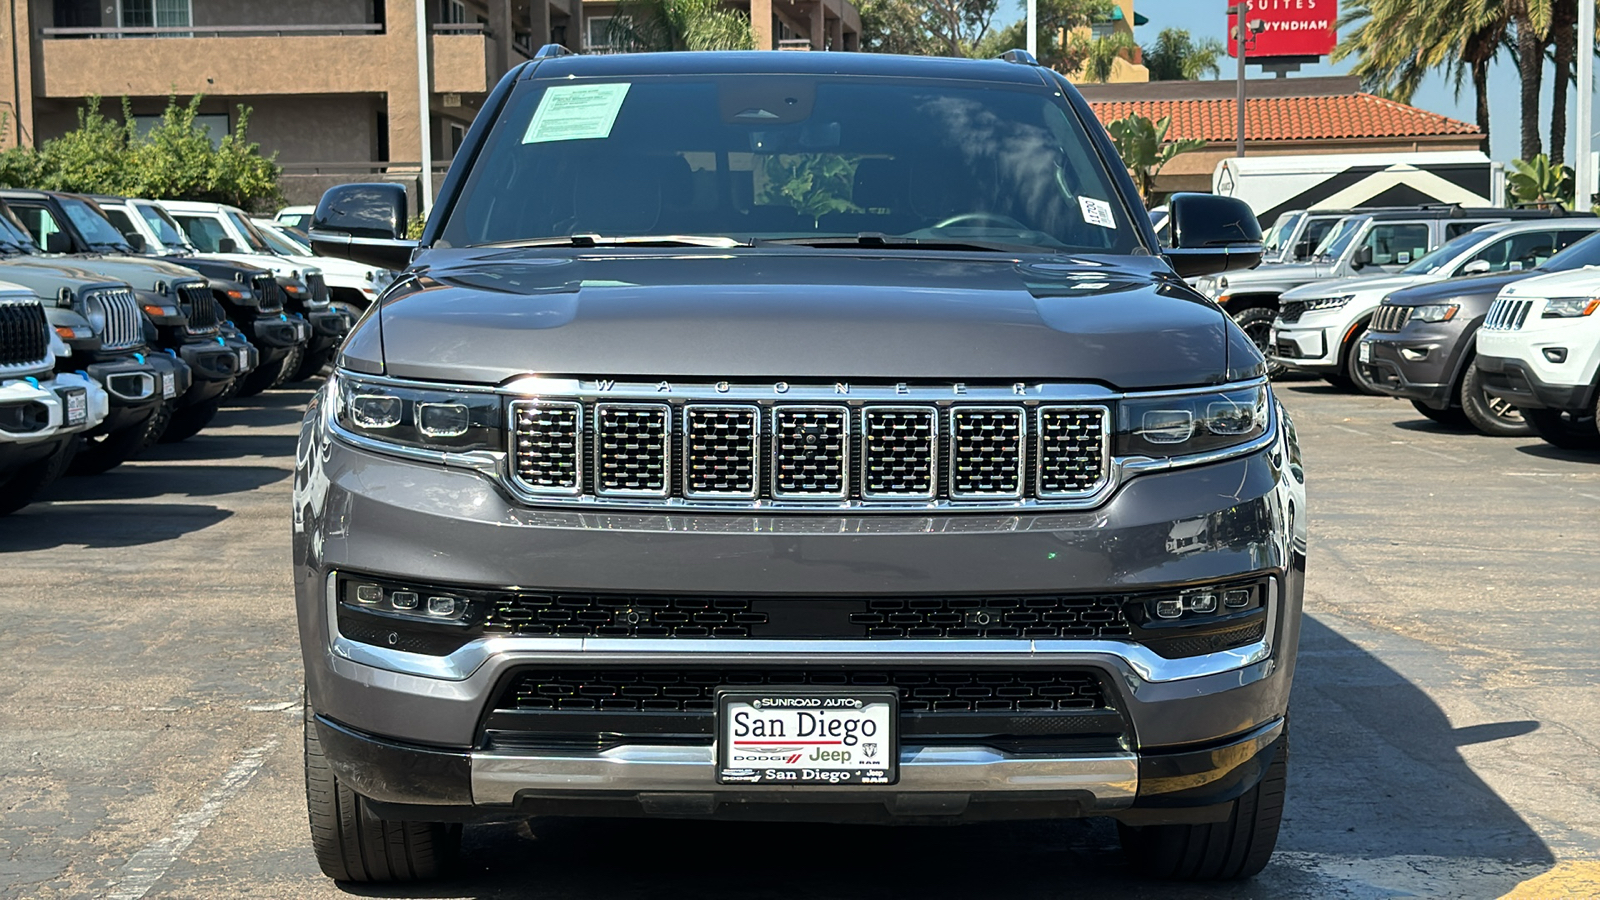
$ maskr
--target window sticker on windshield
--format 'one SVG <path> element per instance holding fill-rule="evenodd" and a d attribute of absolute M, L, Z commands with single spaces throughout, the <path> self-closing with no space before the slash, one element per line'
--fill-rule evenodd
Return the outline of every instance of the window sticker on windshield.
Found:
<path fill-rule="evenodd" d="M 554 86 L 547 89 L 526 130 L 522 143 L 529 143 L 608 138 L 630 86 L 626 83 Z"/>
<path fill-rule="evenodd" d="M 1111 206 L 1108 202 L 1094 198 L 1079 196 L 1079 202 L 1084 222 L 1115 230 L 1116 226 Z"/>
<path fill-rule="evenodd" d="M 1412 256 L 1410 252 L 1401 251 L 1397 257 L 1397 264 L 1406 264 L 1410 262 Z"/>

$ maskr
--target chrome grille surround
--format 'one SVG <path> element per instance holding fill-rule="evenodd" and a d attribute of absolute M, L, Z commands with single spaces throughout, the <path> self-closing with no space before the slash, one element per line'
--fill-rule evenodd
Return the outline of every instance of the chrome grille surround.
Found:
<path fill-rule="evenodd" d="M 1401 331 L 1408 322 L 1414 309 L 1412 306 L 1404 306 L 1385 303 L 1378 307 L 1371 321 L 1370 330 L 1377 333 L 1393 333 Z"/>
<path fill-rule="evenodd" d="M 792 498 L 844 500 L 848 497 L 851 441 L 850 410 L 843 406 L 784 406 L 776 406 L 771 414 L 772 431 L 771 491 L 774 498 Z"/>
<path fill-rule="evenodd" d="M 582 443 L 583 445 L 582 404 L 567 401 L 521 400 L 511 403 L 511 476 L 522 489 L 534 494 L 579 495 L 583 487 Z"/>
<path fill-rule="evenodd" d="M 84 293 L 82 300 L 85 311 L 91 312 L 97 309 L 104 315 L 105 325 L 101 335 L 103 351 L 113 351 L 131 349 L 144 344 L 144 332 L 142 312 L 138 299 L 131 290 L 124 288 L 92 289 Z"/>
<path fill-rule="evenodd" d="M 667 404 L 623 403 L 602 403 L 594 406 L 595 454 L 594 466 L 596 495 L 607 497 L 666 497 L 670 494 L 672 445 L 671 409 Z"/>
<path fill-rule="evenodd" d="M 867 406 L 861 413 L 863 442 L 860 493 L 864 500 L 932 500 L 936 496 L 937 482 L 935 474 L 938 439 L 938 408 L 931 406 Z"/>
<path fill-rule="evenodd" d="M 506 423 L 518 423 L 520 410 L 568 411 L 573 415 L 545 425 L 542 431 L 519 434 L 510 426 L 502 449 L 459 452 L 397 445 L 351 433 L 328 414 L 325 424 L 342 442 L 381 454 L 476 471 L 525 503 L 576 510 L 741 510 L 823 515 L 786 519 L 784 527 L 818 533 L 846 533 L 865 525 L 839 513 L 1010 513 L 1092 509 L 1102 505 L 1121 484 L 1141 474 L 1232 459 L 1266 450 L 1278 442 L 1279 414 L 1269 414 L 1267 432 L 1249 443 L 1173 458 L 1115 457 L 1110 442 L 1116 402 L 1124 398 L 1167 397 L 1264 386 L 1264 377 L 1219 386 L 1128 392 L 1082 383 L 1021 383 L 1001 385 L 780 384 L 631 382 L 559 376 L 525 376 L 482 392 L 500 395 L 507 404 Z M 1017 406 L 1024 410 L 1027 437 L 1023 496 L 950 498 L 944 465 L 950 442 L 943 440 L 952 408 Z M 668 496 L 599 495 L 591 469 L 595 463 L 594 409 L 608 403 L 669 406 L 673 440 Z M 935 409 L 939 419 L 934 497 L 863 497 L 863 412 L 869 408 L 907 409 Z M 686 409 L 728 407 L 757 410 L 764 428 L 757 441 L 758 490 L 755 496 L 687 495 L 685 469 Z M 775 430 L 779 414 L 788 409 L 849 410 L 847 493 L 843 498 L 775 491 Z M 579 454 L 575 469 L 560 469 L 552 457 L 535 467 L 529 449 L 554 450 L 555 444 L 531 448 L 529 437 L 564 441 L 562 452 Z M 416 381 L 355 374 L 361 381 L 415 387 Z M 992 518 L 985 523 L 1002 531 L 1015 526 L 1016 519 Z M 1070 454 L 1070 458 L 1051 463 L 1052 453 Z M 751 518 L 751 528 L 761 528 L 765 519 Z"/>
<path fill-rule="evenodd" d="M 1491 306 L 1481 327 L 1485 330 L 1494 331 L 1512 331 L 1521 329 L 1528 318 L 1534 304 L 1532 299 L 1497 298 Z"/>
<path fill-rule="evenodd" d="M 949 482 L 949 496 L 953 499 L 1020 498 L 1024 490 L 1026 414 L 1022 407 L 955 406 L 948 412 L 949 452 L 946 458 Z"/>
<path fill-rule="evenodd" d="M 684 496 L 693 499 L 757 499 L 759 488 L 759 452 L 761 416 L 759 408 L 754 406 L 710 404 L 693 404 L 686 407 L 683 419 L 684 443 Z"/>

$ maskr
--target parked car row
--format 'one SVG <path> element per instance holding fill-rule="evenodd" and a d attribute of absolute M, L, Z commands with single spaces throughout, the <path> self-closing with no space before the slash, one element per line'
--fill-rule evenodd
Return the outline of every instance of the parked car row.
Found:
<path fill-rule="evenodd" d="M 328 362 L 346 332 L 394 273 L 333 259 L 331 277 L 305 246 L 283 232 L 269 232 L 239 209 L 215 203 L 186 203 L 23 190 L 0 190 L 0 515 L 20 509 L 62 473 L 91 474 L 107 471 L 154 443 L 186 440 L 208 425 L 228 396 L 250 396 L 277 385 L 313 376 Z"/>

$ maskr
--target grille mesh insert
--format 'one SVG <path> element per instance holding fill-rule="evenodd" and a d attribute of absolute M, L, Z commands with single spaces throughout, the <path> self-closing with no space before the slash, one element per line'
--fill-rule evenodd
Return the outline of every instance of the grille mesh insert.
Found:
<path fill-rule="evenodd" d="M 596 411 L 596 491 L 602 495 L 629 495 L 664 496 L 668 493 L 670 445 L 670 408 L 660 404 L 600 404 Z"/>
<path fill-rule="evenodd" d="M 45 359 L 49 345 L 49 329 L 46 316 L 41 305 L 35 302 L 20 303 L 0 303 L 0 366 L 12 366 L 39 362 Z"/>
<path fill-rule="evenodd" d="M 757 447 L 759 428 L 759 412 L 752 407 L 712 406 L 691 406 L 686 411 L 685 424 L 685 495 L 689 497 L 724 498 L 752 498 L 756 496 L 758 477 Z"/>
<path fill-rule="evenodd" d="M 578 403 L 558 402 L 516 402 L 512 407 L 515 426 L 513 457 L 514 475 L 525 485 L 534 491 L 576 493 L 581 486 L 580 454 L 581 438 L 581 409 Z"/>
<path fill-rule="evenodd" d="M 486 621 L 487 628 L 527 635 L 616 637 L 749 637 L 751 626 L 766 624 L 768 615 L 751 611 L 750 600 L 739 598 L 645 597 L 542 594 L 520 594 L 497 596 Z"/>
<path fill-rule="evenodd" d="M 773 414 L 773 495 L 779 497 L 844 498 L 847 494 L 848 411 L 843 408 L 778 407 Z"/>
<path fill-rule="evenodd" d="M 1020 497 L 1023 487 L 1023 456 L 1024 415 L 1021 409 L 959 408 L 950 412 L 951 431 L 950 492 L 952 497 Z"/>
<path fill-rule="evenodd" d="M 937 434 L 937 411 L 930 407 L 876 407 L 863 411 L 863 497 L 910 499 L 931 498 L 934 494 L 934 459 Z"/>
<path fill-rule="evenodd" d="M 1127 598 L 1107 597 L 1046 596 L 1042 597 L 874 599 L 867 601 L 867 612 L 851 615 L 852 623 L 865 626 L 869 638 L 1108 638 L 1129 636 L 1130 628 L 1122 607 Z"/>
<path fill-rule="evenodd" d="M 972 713 L 1102 709 L 1107 704 L 1097 675 L 1083 670 L 1042 669 L 1017 671 L 999 670 L 900 669 L 851 671 L 715 669 L 677 670 L 634 669 L 528 671 L 513 678 L 498 707 L 515 710 L 590 710 L 686 712 L 713 713 L 717 687 L 816 686 L 898 687 L 902 713 Z"/>
<path fill-rule="evenodd" d="M 1105 410 L 1074 407 L 1044 407 L 1039 410 L 1038 479 L 1036 490 L 1040 497 L 1062 497 L 1088 494 L 1097 489 L 1105 477 L 1106 416 Z"/>

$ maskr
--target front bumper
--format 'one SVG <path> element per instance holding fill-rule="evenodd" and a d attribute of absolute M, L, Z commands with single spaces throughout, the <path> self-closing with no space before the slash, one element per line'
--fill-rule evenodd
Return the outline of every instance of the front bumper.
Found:
<path fill-rule="evenodd" d="M 311 335 L 311 327 L 304 319 L 284 313 L 280 313 L 275 316 L 257 318 L 252 325 L 252 342 L 265 350 L 286 350 L 307 342 Z"/>
<path fill-rule="evenodd" d="M 505 812 L 528 809 L 700 814 L 762 807 L 783 818 L 800 805 L 841 803 L 870 818 L 957 814 L 1082 815 L 1142 809 L 1159 792 L 1183 809 L 1221 802 L 1214 792 L 1184 790 L 1221 783 L 1248 755 L 1234 745 L 1282 722 L 1292 681 L 1304 574 L 1304 497 L 1296 452 L 1280 425 L 1276 445 L 1229 461 L 1132 477 L 1100 508 L 1085 511 L 939 515 L 581 511 L 528 508 L 512 501 L 476 472 L 407 461 L 349 446 L 329 435 L 317 401 L 302 426 L 295 495 L 293 560 L 308 697 L 333 758 L 343 753 L 353 785 L 382 802 Z M 609 667 L 689 669 L 719 667 L 858 669 L 955 667 L 1032 673 L 1067 667 L 1094 673 L 1119 724 L 1093 747 L 1063 732 L 1061 748 L 1020 752 L 943 733 L 936 745 L 902 741 L 902 784 L 850 796 L 836 788 L 718 786 L 707 741 L 660 742 L 627 729 L 620 747 L 550 751 L 489 740 L 487 715 L 511 678 L 532 668 Z M 1255 644 L 1171 660 L 1127 639 L 804 639 L 491 636 L 438 657 L 355 640 L 334 629 L 333 575 L 344 570 L 426 582 L 560 590 L 721 595 L 904 596 L 913 592 L 951 594 L 1137 591 L 1269 572 L 1273 584 L 1264 634 Z M 375 766 L 371 744 L 404 750 L 395 770 Z M 457 772 L 448 790 L 423 777 L 434 770 Z M 1202 756 L 1163 770 L 1160 758 L 1192 752 Z"/>
<path fill-rule="evenodd" d="M 1294 370 L 1321 372 L 1335 371 L 1339 368 L 1341 346 L 1337 338 L 1337 329 L 1282 324 L 1278 322 L 1271 333 L 1271 351 L 1268 355 L 1272 361 Z"/>
<path fill-rule="evenodd" d="M 353 323 L 340 311 L 327 307 L 308 311 L 305 316 L 310 326 L 313 338 L 327 340 L 335 343 L 344 337 Z"/>
<path fill-rule="evenodd" d="M 1388 395 L 1417 401 L 1431 408 L 1441 410 L 1450 408 L 1455 403 L 1455 387 L 1464 350 L 1471 348 L 1479 321 L 1452 322 L 1443 323 L 1411 323 L 1398 332 L 1368 332 L 1363 341 L 1369 348 L 1366 361 L 1358 363 L 1366 367 L 1374 387 Z"/>
<path fill-rule="evenodd" d="M 1487 392 L 1520 408 L 1529 409 L 1548 409 L 1580 411 L 1587 414 L 1594 408 L 1595 386 L 1588 384 L 1552 384 L 1540 379 L 1533 368 L 1521 359 L 1479 355 L 1473 364 L 1482 372 L 1482 382 Z"/>

